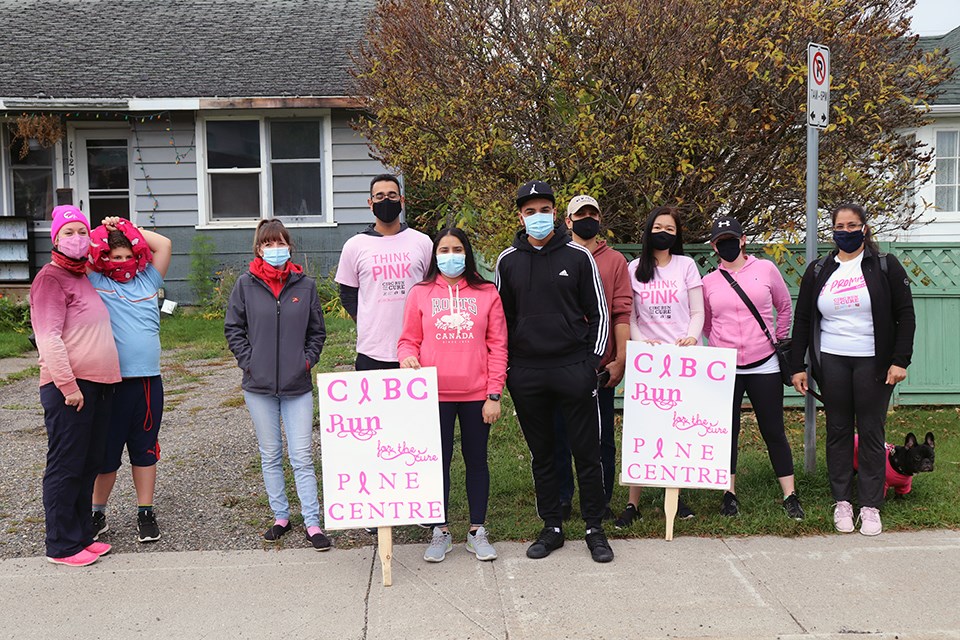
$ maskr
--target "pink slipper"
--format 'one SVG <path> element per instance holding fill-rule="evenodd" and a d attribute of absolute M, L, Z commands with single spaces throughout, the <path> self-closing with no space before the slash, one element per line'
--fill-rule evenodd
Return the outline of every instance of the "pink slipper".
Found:
<path fill-rule="evenodd" d="M 48 561 L 55 564 L 59 564 L 74 567 L 81 567 L 89 565 L 97 561 L 100 556 L 85 549 L 69 557 L 59 558 L 47 557 Z"/>
<path fill-rule="evenodd" d="M 110 544 L 97 542 L 93 542 L 93 543 L 85 548 L 85 550 L 98 556 L 102 556 L 108 554 L 112 548 Z"/>

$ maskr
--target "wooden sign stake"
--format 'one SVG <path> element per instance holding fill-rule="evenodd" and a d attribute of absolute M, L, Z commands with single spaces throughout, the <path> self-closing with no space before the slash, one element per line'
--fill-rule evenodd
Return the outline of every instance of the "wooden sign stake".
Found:
<path fill-rule="evenodd" d="M 392 548 L 393 544 L 392 537 L 392 527 L 388 526 L 382 526 L 378 528 L 378 547 L 382 568 L 382 576 L 383 586 L 392 586 Z M 676 507 L 676 502 L 673 506 Z"/>
<path fill-rule="evenodd" d="M 666 526 L 665 541 L 672 541 L 675 517 L 678 509 L 679 492 L 680 488 L 666 488 L 664 498 L 664 509 L 666 520 Z"/>

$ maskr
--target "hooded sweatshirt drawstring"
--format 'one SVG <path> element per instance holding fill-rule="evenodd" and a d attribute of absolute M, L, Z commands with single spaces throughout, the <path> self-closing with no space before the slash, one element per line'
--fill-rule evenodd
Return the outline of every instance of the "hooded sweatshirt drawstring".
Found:
<path fill-rule="evenodd" d="M 460 313 L 460 305 L 459 286 L 460 282 L 458 281 L 456 285 L 456 304 L 454 301 L 454 291 L 452 286 L 448 282 L 448 291 L 449 295 L 451 319 L 455 321 L 457 333 L 457 336 L 460 337 L 463 316 Z"/>

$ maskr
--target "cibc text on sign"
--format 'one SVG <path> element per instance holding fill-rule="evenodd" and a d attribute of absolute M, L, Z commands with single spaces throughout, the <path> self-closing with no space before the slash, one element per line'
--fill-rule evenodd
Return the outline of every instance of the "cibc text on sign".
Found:
<path fill-rule="evenodd" d="M 825 129 L 829 124 L 830 92 L 830 51 L 828 47 L 815 43 L 809 43 L 807 53 L 808 72 L 807 79 L 807 125 L 819 129 Z"/>

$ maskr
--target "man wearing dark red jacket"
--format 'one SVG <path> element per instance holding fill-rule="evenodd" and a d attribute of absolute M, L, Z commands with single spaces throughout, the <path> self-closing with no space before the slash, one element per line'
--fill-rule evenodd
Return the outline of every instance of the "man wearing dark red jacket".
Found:
<path fill-rule="evenodd" d="M 576 461 L 581 511 L 586 527 L 586 541 L 595 562 L 610 562 L 614 557 L 601 525 L 606 503 L 600 459 L 599 417 L 597 398 L 597 367 L 606 349 L 609 335 L 609 316 L 599 272 L 589 251 L 570 240 L 563 225 L 556 225 L 554 194 L 549 184 L 533 180 L 520 187 L 517 199 L 520 220 L 524 225 L 511 246 L 500 254 L 496 268 L 496 279 L 508 326 L 509 364 L 507 384 L 516 409 L 520 425 L 531 452 L 538 513 L 545 525 L 537 539 L 527 550 L 528 558 L 543 558 L 564 544 L 558 479 L 554 463 L 555 438 L 553 416 L 556 406 L 564 413 L 571 450 Z"/>

